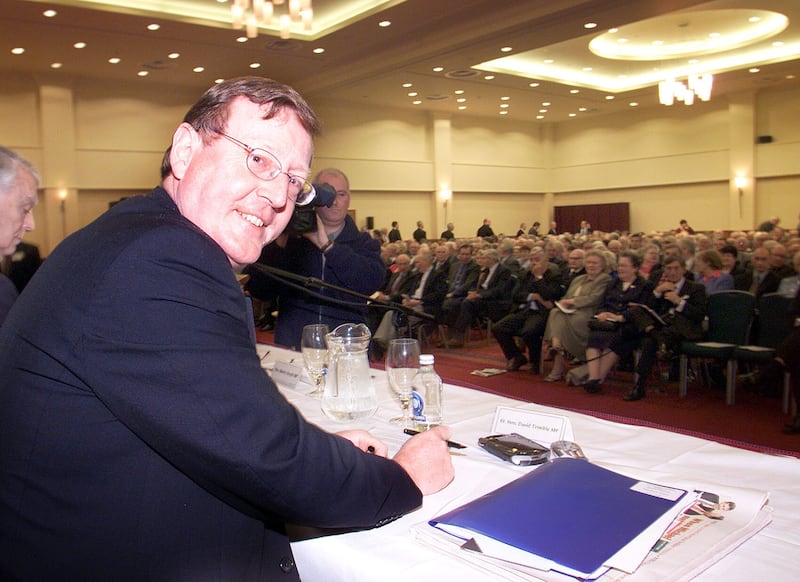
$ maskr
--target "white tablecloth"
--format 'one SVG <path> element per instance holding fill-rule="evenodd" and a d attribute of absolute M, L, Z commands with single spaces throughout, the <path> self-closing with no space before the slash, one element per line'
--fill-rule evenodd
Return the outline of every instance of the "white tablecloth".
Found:
<path fill-rule="evenodd" d="M 693 483 L 696 488 L 712 491 L 724 486 L 769 491 L 774 520 L 770 525 L 705 572 L 697 579 L 752 582 L 800 580 L 800 459 L 761 454 L 671 432 L 611 422 L 576 413 L 509 399 L 452 385 L 444 385 L 446 423 L 453 428 L 453 440 L 472 446 L 452 453 L 456 473 L 455 480 L 440 493 L 426 497 L 421 508 L 382 528 L 294 542 L 292 547 L 303 581 L 451 581 L 467 582 L 488 580 L 487 574 L 462 561 L 426 547 L 415 541 L 408 528 L 498 487 L 529 470 L 503 463 L 476 447 L 477 438 L 490 432 L 496 406 L 509 406 L 567 416 L 572 424 L 575 438 L 591 461 L 610 469 L 635 476 L 638 471 L 646 471 L 649 478 L 656 476 L 663 482 Z M 309 388 L 300 384 L 299 389 L 280 388 L 284 395 L 312 422 L 333 432 L 347 428 L 367 429 L 388 444 L 391 456 L 408 437 L 389 419 L 399 414 L 399 403 L 390 391 L 383 370 L 373 370 L 373 379 L 380 406 L 374 417 L 351 425 L 334 422 L 321 414 L 320 400 L 302 393 Z M 269 346 L 258 346 L 266 369 L 278 361 L 294 360 L 302 366 L 301 355 Z"/>

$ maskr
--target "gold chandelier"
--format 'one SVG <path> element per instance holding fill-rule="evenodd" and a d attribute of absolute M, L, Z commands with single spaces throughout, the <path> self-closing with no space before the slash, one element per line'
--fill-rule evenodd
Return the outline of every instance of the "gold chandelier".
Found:
<path fill-rule="evenodd" d="M 296 24 L 302 25 L 303 30 L 308 32 L 312 31 L 313 16 L 312 0 L 274 0 L 270 1 L 264 0 L 232 0 L 231 6 L 232 24 L 234 29 L 238 30 L 245 29 L 247 38 L 257 38 L 258 26 L 270 26 L 277 21 L 281 39 L 289 39 L 291 32 L 291 27 Z M 285 12 L 277 15 L 276 6 L 288 4 Z"/>
<path fill-rule="evenodd" d="M 659 99 L 660 103 L 667 106 L 671 106 L 676 101 L 680 101 L 687 105 L 692 105 L 696 98 L 702 101 L 709 101 L 711 97 L 711 93 L 713 81 L 713 75 L 709 73 L 701 75 L 689 75 L 687 79 L 686 83 L 671 78 L 659 83 Z"/>

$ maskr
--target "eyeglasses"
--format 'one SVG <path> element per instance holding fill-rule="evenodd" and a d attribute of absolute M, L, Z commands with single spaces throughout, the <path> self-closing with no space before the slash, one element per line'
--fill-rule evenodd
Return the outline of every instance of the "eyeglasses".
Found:
<path fill-rule="evenodd" d="M 271 153 L 261 148 L 254 148 L 235 138 L 215 129 L 216 133 L 247 151 L 246 166 L 254 176 L 265 181 L 272 181 L 282 174 L 289 177 L 288 194 L 296 205 L 306 205 L 314 199 L 316 192 L 312 184 L 302 178 L 283 171 L 280 161 Z"/>

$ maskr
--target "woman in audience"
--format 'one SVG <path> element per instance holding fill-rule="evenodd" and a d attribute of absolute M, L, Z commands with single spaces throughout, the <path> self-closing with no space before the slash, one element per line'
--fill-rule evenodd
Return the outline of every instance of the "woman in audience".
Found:
<path fill-rule="evenodd" d="M 695 267 L 697 275 L 697 282 L 702 283 L 705 287 L 707 296 L 723 291 L 734 289 L 734 280 L 732 275 L 723 271 L 723 267 L 722 258 L 719 252 L 714 249 L 708 249 L 697 254 L 695 258 Z"/>
<path fill-rule="evenodd" d="M 645 248 L 642 256 L 641 265 L 639 269 L 639 274 L 645 278 L 652 282 L 657 281 L 661 277 L 660 248 L 655 244 L 648 244 Z"/>
<path fill-rule="evenodd" d="M 550 355 L 553 359 L 553 367 L 551 373 L 544 379 L 548 382 L 554 382 L 563 379 L 565 368 L 565 353 L 580 355 L 585 353 L 589 333 L 588 322 L 602 303 L 607 288 L 611 280 L 610 276 L 604 272 L 606 268 L 606 260 L 602 251 L 590 250 L 585 255 L 584 266 L 586 273 L 573 279 L 563 299 L 556 303 L 557 308 L 552 310 L 549 315 L 544 337 L 549 344 Z"/>
<path fill-rule="evenodd" d="M 613 348 L 620 344 L 638 344 L 638 333 L 629 314 L 630 303 L 651 304 L 653 297 L 653 284 L 642 277 L 639 273 L 641 260 L 637 252 L 627 251 L 620 255 L 617 266 L 618 278 L 612 281 L 605 294 L 604 301 L 598 312 L 589 323 L 588 347 L 586 351 L 586 358 L 590 377 L 584 385 L 585 390 L 590 393 L 600 392 L 600 385 L 619 358 Z M 626 353 L 633 350 L 624 349 Z"/>

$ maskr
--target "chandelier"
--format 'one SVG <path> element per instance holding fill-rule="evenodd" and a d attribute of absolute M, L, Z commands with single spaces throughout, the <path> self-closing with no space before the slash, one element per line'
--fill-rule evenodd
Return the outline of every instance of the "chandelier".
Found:
<path fill-rule="evenodd" d="M 271 26 L 276 20 L 280 31 L 280 38 L 287 40 L 290 36 L 290 30 L 293 24 L 301 24 L 304 31 L 312 31 L 313 11 L 311 0 L 274 0 L 270 1 L 264 0 L 232 0 L 231 6 L 232 24 L 234 29 L 238 30 L 245 29 L 247 38 L 257 38 L 258 26 Z M 278 15 L 275 6 L 288 4 L 285 12 Z"/>
<path fill-rule="evenodd" d="M 711 97 L 711 92 L 713 80 L 712 74 L 708 73 L 701 75 L 689 75 L 686 82 L 677 81 L 673 78 L 668 79 L 659 83 L 659 99 L 660 103 L 667 106 L 671 106 L 676 101 L 680 101 L 687 105 L 692 105 L 696 98 L 702 101 L 709 101 Z"/>

